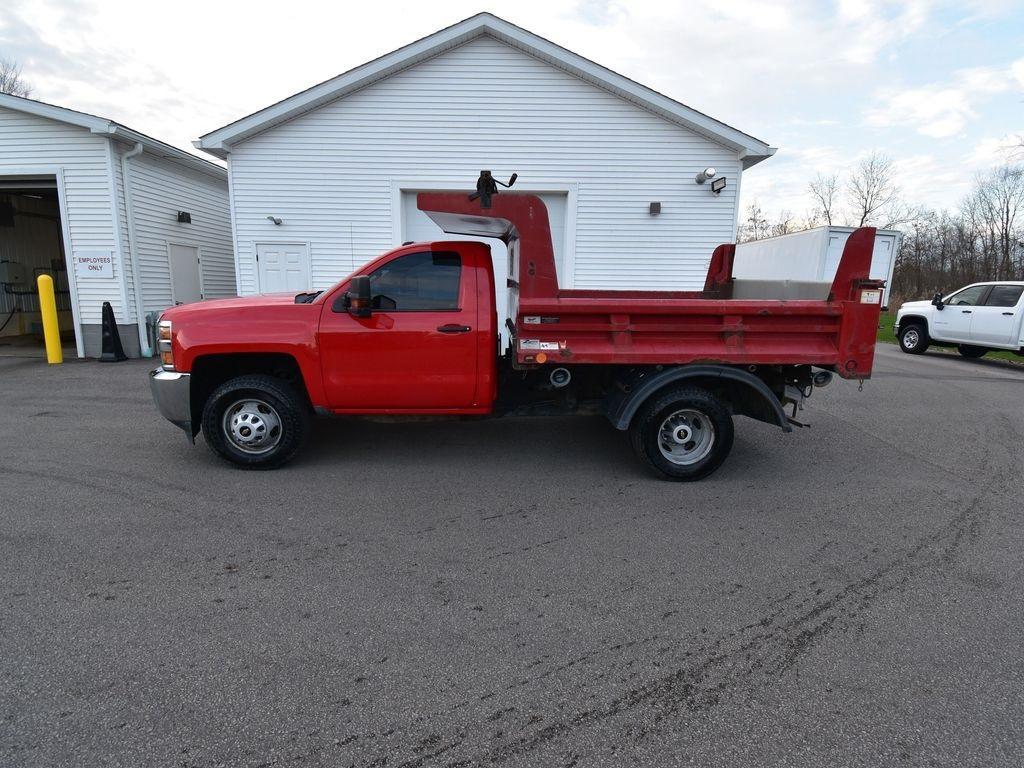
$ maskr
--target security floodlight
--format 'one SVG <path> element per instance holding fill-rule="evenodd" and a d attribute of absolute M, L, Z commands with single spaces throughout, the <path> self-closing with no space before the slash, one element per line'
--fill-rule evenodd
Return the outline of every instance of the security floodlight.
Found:
<path fill-rule="evenodd" d="M 722 190 L 726 188 L 726 177 L 722 177 L 716 179 L 712 181 L 711 186 L 711 191 L 716 194 L 720 194 Z"/>
<path fill-rule="evenodd" d="M 716 169 L 713 167 L 707 167 L 696 175 L 695 180 L 697 184 L 702 184 L 716 175 Z"/>

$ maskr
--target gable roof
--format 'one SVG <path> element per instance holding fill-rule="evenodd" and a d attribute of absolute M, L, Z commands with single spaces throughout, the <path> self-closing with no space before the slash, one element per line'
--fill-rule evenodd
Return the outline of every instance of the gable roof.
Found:
<path fill-rule="evenodd" d="M 0 107 L 36 116 L 50 119 L 87 129 L 92 133 L 120 139 L 128 143 L 141 143 L 151 154 L 172 160 L 204 173 L 226 180 L 227 176 L 226 168 L 134 130 L 114 121 L 86 113 L 31 99 L 0 93 Z"/>
<path fill-rule="evenodd" d="M 616 95 L 668 120 L 698 133 L 738 152 L 746 169 L 774 154 L 776 150 L 764 142 L 504 20 L 485 11 L 321 83 L 200 137 L 194 146 L 222 159 L 226 158 L 234 144 L 389 76 L 481 36 L 488 35 Z"/>

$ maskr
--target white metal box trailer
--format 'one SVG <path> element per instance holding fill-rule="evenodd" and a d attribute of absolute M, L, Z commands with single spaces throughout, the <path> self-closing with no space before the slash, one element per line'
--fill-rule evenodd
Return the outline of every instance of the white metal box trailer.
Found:
<path fill-rule="evenodd" d="M 824 226 L 790 234 L 742 243 L 736 246 L 733 274 L 737 280 L 778 280 L 801 281 L 832 284 L 846 241 L 855 227 Z M 870 278 L 887 281 L 882 298 L 882 306 L 887 307 L 896 255 L 903 235 L 894 230 L 877 230 L 870 273 Z"/>

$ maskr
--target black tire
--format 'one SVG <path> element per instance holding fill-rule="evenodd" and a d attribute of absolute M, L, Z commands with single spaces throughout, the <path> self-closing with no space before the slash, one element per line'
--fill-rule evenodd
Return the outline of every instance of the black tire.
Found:
<path fill-rule="evenodd" d="M 304 398 L 289 384 L 281 379 L 267 375 L 245 375 L 225 382 L 212 393 L 204 405 L 202 416 L 202 430 L 207 443 L 219 456 L 237 466 L 249 469 L 271 469 L 279 467 L 294 457 L 303 444 L 309 429 L 310 414 Z M 251 440 L 244 448 L 241 443 L 246 440 Z"/>
<path fill-rule="evenodd" d="M 923 354 L 928 348 L 930 344 L 930 340 L 925 326 L 918 323 L 912 323 L 900 329 L 899 342 L 902 351 L 909 354 Z"/>
<path fill-rule="evenodd" d="M 968 359 L 978 359 L 984 356 L 989 350 L 986 348 L 972 345 L 960 344 L 957 348 L 960 355 Z"/>
<path fill-rule="evenodd" d="M 726 406 L 716 397 L 706 390 L 694 387 L 677 387 L 655 394 L 644 403 L 634 418 L 630 427 L 630 440 L 637 455 L 651 470 L 664 479 L 679 481 L 694 481 L 709 476 L 725 461 L 732 447 L 734 436 L 732 417 Z M 679 438 L 674 440 L 663 440 L 663 427 L 670 425 L 669 418 L 682 410 L 700 414 L 701 419 L 681 417 L 676 422 Z M 702 436 L 687 442 L 677 442 L 689 435 L 707 435 L 699 429 L 711 429 L 710 446 L 700 447 L 700 441 L 707 438 Z M 663 444 L 669 453 L 679 450 L 681 454 L 676 461 L 670 460 L 662 449 Z M 693 463 L 678 463 L 691 458 Z"/>

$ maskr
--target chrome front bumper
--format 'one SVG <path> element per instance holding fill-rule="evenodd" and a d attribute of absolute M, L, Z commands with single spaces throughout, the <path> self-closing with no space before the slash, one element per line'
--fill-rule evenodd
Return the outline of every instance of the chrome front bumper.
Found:
<path fill-rule="evenodd" d="M 159 411 L 169 421 L 184 430 L 190 440 L 195 440 L 192 425 L 190 397 L 190 374 L 171 371 L 166 371 L 162 368 L 158 368 L 150 372 L 150 380 L 153 397 Z"/>

